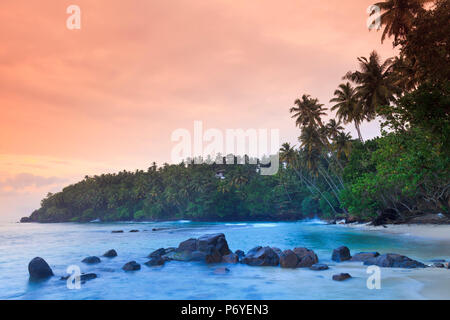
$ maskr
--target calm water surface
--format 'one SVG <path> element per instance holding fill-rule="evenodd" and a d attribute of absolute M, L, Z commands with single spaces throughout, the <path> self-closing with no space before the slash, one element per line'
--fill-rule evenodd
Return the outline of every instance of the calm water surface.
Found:
<path fill-rule="evenodd" d="M 429 272 L 429 276 L 448 278 L 450 274 L 448 270 L 433 271 L 423 270 L 382 269 L 382 290 L 368 290 L 366 284 L 368 275 L 361 263 L 334 263 L 330 260 L 332 249 L 342 245 L 348 246 L 352 253 L 363 251 L 396 252 L 427 263 L 431 259 L 450 259 L 450 243 L 404 236 L 368 232 L 324 224 L 317 221 L 284 223 L 280 222 L 214 223 L 197 223 L 186 221 L 151 223 L 25 224 L 8 223 L 0 224 L 0 299 L 421 299 L 424 283 L 415 279 Z M 287 270 L 276 267 L 251 267 L 244 265 L 227 265 L 231 273 L 224 275 L 217 275 L 212 272 L 217 267 L 194 262 L 170 262 L 161 267 L 148 267 L 143 265 L 149 253 L 161 247 L 177 246 L 180 241 L 205 234 L 224 232 L 232 251 L 239 249 L 246 251 L 258 245 L 279 247 L 283 250 L 300 246 L 307 247 L 316 251 L 320 261 L 331 265 L 329 270 L 317 272 L 306 269 Z M 51 266 L 56 276 L 44 282 L 31 284 L 28 280 L 27 263 L 35 256 L 43 257 Z M 66 282 L 59 279 L 70 265 L 79 265 L 83 272 L 95 272 L 99 278 L 87 282 L 78 290 L 67 290 Z M 100 256 L 111 247 L 117 250 L 119 256 L 112 259 L 102 258 L 101 264 L 89 266 L 79 262 L 85 257 L 91 255 Z M 143 266 L 140 271 L 128 273 L 121 270 L 122 264 L 134 259 Z M 332 274 L 348 271 L 354 278 L 344 282 L 331 281 Z M 450 299 L 450 290 L 440 289 L 441 298 Z M 112 234 L 111 230 L 125 230 L 123 234 Z M 139 233 L 128 233 L 132 229 L 139 229 Z M 169 228 L 153 232 L 152 228 Z"/>

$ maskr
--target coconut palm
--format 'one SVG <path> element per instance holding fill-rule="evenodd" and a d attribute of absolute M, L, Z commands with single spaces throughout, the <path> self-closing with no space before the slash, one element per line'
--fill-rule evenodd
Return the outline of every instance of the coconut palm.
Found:
<path fill-rule="evenodd" d="M 359 139 L 363 141 L 360 128 L 360 124 L 364 119 L 364 115 L 362 111 L 361 105 L 355 88 L 353 88 L 349 82 L 344 84 L 340 84 L 338 89 L 334 93 L 335 97 L 329 101 L 337 103 L 330 109 L 333 111 L 337 110 L 336 114 L 338 117 L 339 121 L 343 121 L 344 125 L 353 122 L 355 126 Z"/>
<path fill-rule="evenodd" d="M 395 80 L 392 68 L 393 59 L 388 59 L 382 63 L 380 62 L 380 58 L 376 51 L 373 51 L 368 58 L 364 57 L 358 57 L 360 71 L 348 72 L 343 78 L 353 81 L 357 84 L 356 91 L 361 103 L 361 112 L 368 121 L 373 120 L 376 114 L 378 106 L 389 105 L 391 101 L 395 101 L 395 95 L 398 95 L 400 92 L 399 88 L 394 84 Z"/>
<path fill-rule="evenodd" d="M 394 36 L 394 44 L 397 44 L 399 39 L 403 38 L 411 29 L 412 23 L 418 12 L 422 11 L 424 3 L 434 2 L 430 0 L 388 0 L 374 4 L 382 10 L 381 20 L 381 24 L 385 26 L 383 32 L 381 42 L 385 40 L 386 36 L 389 37 Z"/>
<path fill-rule="evenodd" d="M 340 121 L 336 121 L 335 119 L 330 119 L 326 126 L 325 126 L 327 134 L 327 136 L 331 138 L 332 139 L 338 135 L 340 131 L 344 130 L 344 128 L 340 125 Z"/>
<path fill-rule="evenodd" d="M 290 166 L 294 168 L 297 166 L 297 154 L 294 148 L 295 147 L 291 147 L 290 143 L 283 143 L 280 149 L 280 160 Z"/>
<path fill-rule="evenodd" d="M 317 99 L 312 98 L 308 95 L 303 95 L 301 99 L 297 99 L 294 103 L 296 105 L 290 109 L 290 113 L 292 114 L 292 118 L 296 118 L 296 125 L 300 127 L 305 126 L 322 126 L 321 116 L 326 115 L 325 111 L 328 109 L 323 108 L 323 104 L 320 104 Z"/>
<path fill-rule="evenodd" d="M 341 159 L 342 154 L 345 154 L 347 158 L 349 157 L 351 149 L 351 142 L 352 138 L 350 134 L 348 133 L 343 132 L 339 132 L 333 139 L 333 147 L 336 152 L 338 160 L 339 159 Z"/>

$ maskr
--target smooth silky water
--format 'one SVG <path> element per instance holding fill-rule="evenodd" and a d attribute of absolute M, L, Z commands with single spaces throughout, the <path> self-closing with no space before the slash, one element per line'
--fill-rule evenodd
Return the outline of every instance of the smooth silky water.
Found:
<path fill-rule="evenodd" d="M 435 298 L 450 299 L 450 271 L 442 269 L 381 269 L 381 290 L 368 290 L 366 283 L 369 275 L 362 263 L 335 263 L 331 261 L 332 249 L 342 245 L 348 246 L 352 253 L 363 251 L 377 251 L 381 253 L 400 253 L 426 263 L 433 259 L 450 259 L 450 242 L 421 239 L 410 236 L 361 231 L 334 225 L 327 225 L 318 221 L 294 222 L 198 223 L 186 221 L 146 223 L 27 224 L 9 223 L 0 225 L 0 299 L 239 299 L 414 299 Z M 301 246 L 313 249 L 321 262 L 329 264 L 331 269 L 324 271 L 312 271 L 308 269 L 283 269 L 279 267 L 252 267 L 245 265 L 223 265 L 231 270 L 228 274 L 218 275 L 213 272 L 217 265 L 208 265 L 196 262 L 169 262 L 161 267 L 147 267 L 144 263 L 148 254 L 161 247 L 176 247 L 181 241 L 206 234 L 224 232 L 232 251 L 239 249 L 246 251 L 258 245 L 278 247 L 282 250 Z M 35 255 L 44 258 L 53 269 L 55 276 L 43 282 L 31 283 L 28 279 L 28 263 Z M 69 265 L 78 265 L 84 273 L 92 272 L 97 274 L 99 278 L 83 283 L 80 290 L 68 290 L 66 281 L 60 280 Z M 115 249 L 118 253 L 117 257 L 110 259 L 101 257 L 102 263 L 90 266 L 80 262 L 84 257 L 92 255 L 100 256 L 109 249 Z M 134 259 L 141 264 L 141 270 L 134 272 L 121 271 L 123 264 Z M 343 282 L 332 281 L 332 274 L 348 271 L 354 278 Z M 139 233 L 129 233 L 130 229 L 139 229 Z M 112 230 L 124 230 L 124 233 L 111 233 Z M 152 228 L 169 228 L 153 232 Z"/>

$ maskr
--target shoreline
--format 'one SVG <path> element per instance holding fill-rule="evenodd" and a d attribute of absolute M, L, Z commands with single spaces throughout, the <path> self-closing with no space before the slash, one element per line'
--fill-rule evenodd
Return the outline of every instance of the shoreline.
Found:
<path fill-rule="evenodd" d="M 370 232 L 379 232 L 396 235 L 400 235 L 411 236 L 436 240 L 450 241 L 450 224 L 388 224 L 384 226 L 374 226 L 367 223 L 352 223 L 350 224 L 341 224 L 338 226 L 344 227 Z"/>

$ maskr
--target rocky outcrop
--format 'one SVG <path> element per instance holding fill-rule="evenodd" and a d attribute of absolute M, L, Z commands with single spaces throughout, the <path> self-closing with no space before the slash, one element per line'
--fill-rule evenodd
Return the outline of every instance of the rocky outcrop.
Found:
<path fill-rule="evenodd" d="M 252 266 L 275 266 L 279 265 L 279 257 L 273 249 L 269 247 L 263 247 L 259 246 L 252 249 L 246 254 L 242 260 L 242 263 Z"/>
<path fill-rule="evenodd" d="M 100 258 L 99 258 L 95 256 L 90 256 L 85 258 L 80 262 L 82 262 L 86 264 L 97 264 L 101 262 Z"/>
<path fill-rule="evenodd" d="M 39 257 L 34 257 L 29 263 L 28 267 L 29 275 L 31 280 L 36 280 L 45 279 L 50 277 L 54 275 L 52 270 L 48 264 L 45 260 Z"/>
<path fill-rule="evenodd" d="M 426 266 L 422 263 L 405 256 L 397 254 L 384 254 L 377 257 L 369 259 L 364 262 L 364 265 L 376 265 L 381 267 L 398 268 L 425 268 Z"/>
<path fill-rule="evenodd" d="M 112 258 L 112 257 L 116 257 L 117 255 L 117 254 L 116 250 L 112 249 L 111 249 L 107 251 L 103 254 L 103 257 Z"/>
<path fill-rule="evenodd" d="M 340 262 L 349 260 L 351 259 L 350 250 L 345 246 L 341 246 L 341 247 L 334 249 L 332 255 L 332 260 L 336 262 Z"/>
<path fill-rule="evenodd" d="M 324 264 L 323 264 L 318 263 L 313 265 L 309 268 L 312 270 L 316 271 L 320 271 L 329 269 L 328 265 Z"/>
<path fill-rule="evenodd" d="M 351 261 L 360 262 L 364 262 L 370 259 L 378 257 L 380 254 L 377 252 L 361 252 L 356 254 L 349 260 Z"/>
<path fill-rule="evenodd" d="M 334 281 L 343 281 L 351 278 L 351 275 L 347 273 L 341 273 L 339 274 L 333 275 L 332 278 Z"/>
<path fill-rule="evenodd" d="M 121 268 L 125 271 L 136 271 L 141 269 L 140 263 L 139 265 L 136 261 L 131 261 L 127 263 Z"/>
<path fill-rule="evenodd" d="M 29 223 L 33 222 L 31 218 L 29 217 L 23 217 L 20 219 L 20 223 Z"/>
<path fill-rule="evenodd" d="M 297 265 L 298 268 L 307 268 L 319 262 L 317 255 L 315 254 L 313 250 L 311 250 L 306 248 L 300 247 L 299 248 L 295 248 L 293 251 L 297 256 L 299 259 L 299 261 Z"/>

